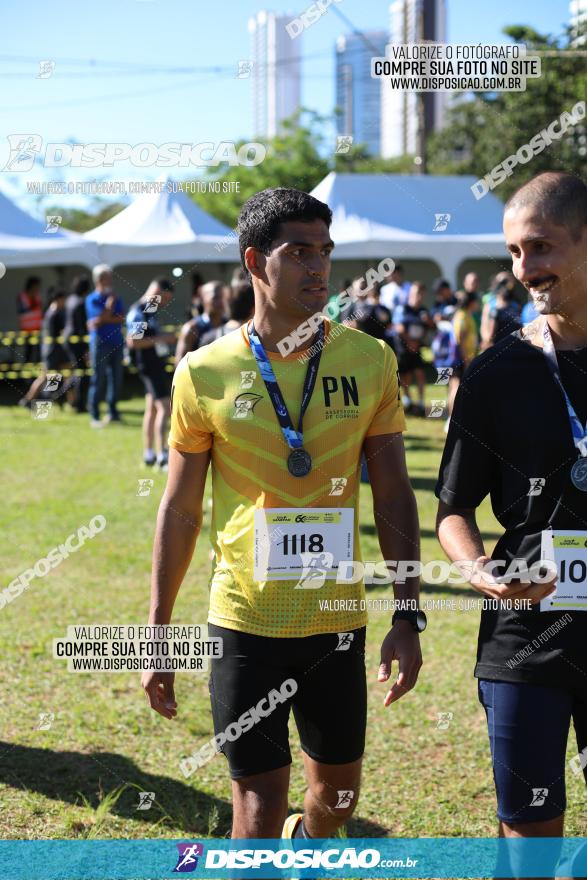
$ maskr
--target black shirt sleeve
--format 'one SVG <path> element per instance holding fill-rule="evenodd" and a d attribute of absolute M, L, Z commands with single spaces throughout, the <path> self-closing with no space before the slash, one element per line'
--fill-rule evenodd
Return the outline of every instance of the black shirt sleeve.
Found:
<path fill-rule="evenodd" d="M 491 401 L 487 384 L 480 381 L 478 377 L 481 372 L 473 360 L 457 391 L 447 439 L 441 462 L 435 493 L 437 497 L 450 506 L 465 508 L 477 508 L 489 492 L 493 482 L 493 473 L 498 459 L 493 432 L 490 425 Z"/>

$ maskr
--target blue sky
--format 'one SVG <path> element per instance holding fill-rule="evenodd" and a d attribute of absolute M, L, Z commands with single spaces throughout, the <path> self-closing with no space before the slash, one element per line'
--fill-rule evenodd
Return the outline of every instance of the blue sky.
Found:
<path fill-rule="evenodd" d="M 61 0 L 57 3 L 35 0 L 30 2 L 5 4 L 2 15 L 3 46 L 0 55 L 0 168 L 8 157 L 7 133 L 37 133 L 47 141 L 147 143 L 221 141 L 252 137 L 250 80 L 236 78 L 238 61 L 250 58 L 247 20 L 261 8 L 298 14 L 309 4 L 274 0 L 265 4 L 255 0 L 101 0 L 97 5 Z M 502 42 L 501 29 L 508 24 L 529 24 L 539 31 L 560 35 L 568 19 L 568 0 L 494 0 L 488 5 L 465 0 L 448 0 L 448 40 L 453 43 Z M 328 115 L 334 107 L 334 42 L 347 29 L 332 7 L 299 38 L 303 60 L 303 104 Z M 337 5 L 358 29 L 388 29 L 388 3 L 381 0 L 341 0 Z M 0 189 L 13 197 L 24 190 L 22 176 L 0 172 Z M 56 68 L 49 79 L 37 79 L 40 60 L 54 60 Z M 157 179 L 159 169 L 145 169 L 139 174 L 117 172 L 114 177 Z M 99 176 L 100 169 L 81 172 L 80 178 Z M 18 198 L 21 205 L 31 208 L 30 200 Z M 58 178 L 54 170 L 44 178 Z"/>

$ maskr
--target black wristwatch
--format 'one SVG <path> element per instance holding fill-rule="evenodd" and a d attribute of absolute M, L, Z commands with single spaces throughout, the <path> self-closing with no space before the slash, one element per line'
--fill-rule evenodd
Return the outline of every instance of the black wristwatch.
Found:
<path fill-rule="evenodd" d="M 427 618 L 425 613 L 421 610 L 396 610 L 392 617 L 392 626 L 398 620 L 407 620 L 416 632 L 421 633 L 427 628 Z"/>

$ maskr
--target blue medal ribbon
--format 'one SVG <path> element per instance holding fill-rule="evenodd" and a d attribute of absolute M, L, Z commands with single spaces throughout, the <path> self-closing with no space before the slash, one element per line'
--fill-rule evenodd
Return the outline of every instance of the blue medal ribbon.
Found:
<path fill-rule="evenodd" d="M 251 349 L 264 382 L 288 447 L 293 450 L 303 448 L 303 418 L 309 404 L 315 385 L 320 362 L 324 338 L 324 323 L 319 323 L 316 340 L 317 350 L 312 356 L 309 361 L 304 382 L 301 407 L 297 431 L 294 427 L 277 381 L 270 361 L 252 322 L 247 329 Z"/>
<path fill-rule="evenodd" d="M 562 392 L 566 404 L 573 437 L 574 444 L 582 457 L 587 457 L 587 424 L 583 427 L 575 411 L 564 387 L 561 379 L 556 352 L 548 324 L 545 318 L 543 333 L 543 351 L 550 369 L 552 375 Z"/>

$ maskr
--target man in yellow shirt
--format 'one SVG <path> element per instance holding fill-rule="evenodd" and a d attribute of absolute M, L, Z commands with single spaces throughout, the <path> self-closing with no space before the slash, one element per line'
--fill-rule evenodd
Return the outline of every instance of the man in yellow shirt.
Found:
<path fill-rule="evenodd" d="M 479 309 L 479 298 L 476 292 L 458 291 L 456 295 L 458 304 L 453 319 L 453 328 L 457 345 L 461 353 L 463 365 L 460 374 L 477 354 L 478 344 L 478 336 L 477 325 L 473 316 Z"/>
<path fill-rule="evenodd" d="M 385 560 L 418 560 L 418 513 L 406 470 L 402 433 L 405 423 L 400 400 L 395 355 L 384 342 L 324 319 L 332 248 L 329 207 L 299 190 L 281 188 L 260 192 L 245 203 L 238 222 L 241 259 L 252 279 L 255 296 L 255 320 L 181 359 L 173 386 L 168 483 L 160 507 L 155 538 L 150 623 L 168 624 L 202 524 L 202 501 L 208 466 L 212 462 L 214 572 L 210 584 L 209 634 L 223 641 L 223 656 L 212 661 L 210 688 L 216 742 L 228 759 L 233 791 L 233 838 L 279 837 L 287 814 L 289 771 L 288 715 L 293 710 L 302 746 L 308 787 L 303 813 L 288 819 L 284 836 L 330 837 L 351 815 L 357 803 L 366 723 L 365 629 L 367 621 L 362 581 L 351 583 L 337 574 L 346 563 L 360 559 L 358 513 L 360 458 L 364 449 L 369 468 L 380 547 Z M 382 646 L 378 681 L 390 678 L 392 660 L 399 660 L 399 676 L 383 700 L 387 706 L 414 686 L 421 663 L 419 636 L 426 619 L 417 609 L 418 579 L 410 576 L 395 585 L 395 599 L 411 600 L 412 610 L 397 611 Z M 143 684 L 152 708 L 168 719 L 177 715 L 172 673 L 144 673 Z"/>

